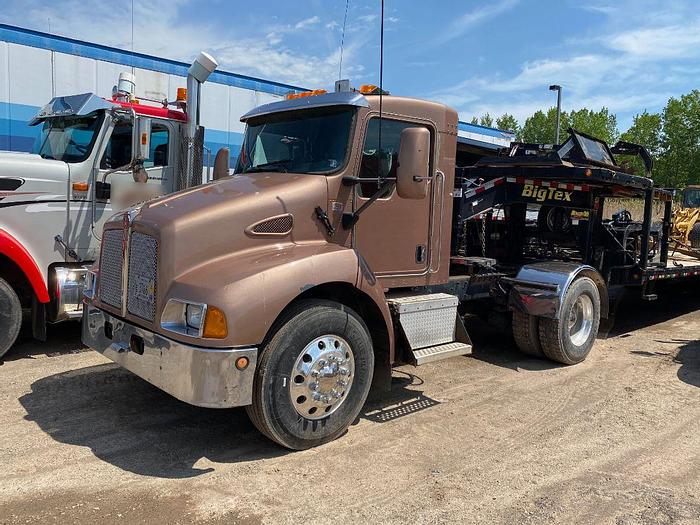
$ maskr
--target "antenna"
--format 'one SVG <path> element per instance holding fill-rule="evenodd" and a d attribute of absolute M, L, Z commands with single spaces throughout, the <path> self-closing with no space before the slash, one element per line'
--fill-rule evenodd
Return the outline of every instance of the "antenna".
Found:
<path fill-rule="evenodd" d="M 131 63 L 132 75 L 133 75 L 135 71 L 134 62 L 134 0 L 131 0 L 131 59 L 132 65 Z"/>
<path fill-rule="evenodd" d="M 345 11 L 342 31 L 340 51 L 340 56 L 339 71 L 338 80 L 342 79 L 342 68 L 343 58 L 344 42 L 346 26 L 349 0 L 346 0 Z"/>
<path fill-rule="evenodd" d="M 381 170 L 381 166 L 382 158 L 381 160 L 382 151 L 381 147 L 382 143 L 382 117 L 383 87 L 383 62 L 384 40 L 384 0 L 381 1 L 380 39 L 380 60 L 379 83 L 379 118 L 378 141 L 379 170 L 379 177 L 378 186 L 381 186 L 382 181 L 385 177 Z"/>

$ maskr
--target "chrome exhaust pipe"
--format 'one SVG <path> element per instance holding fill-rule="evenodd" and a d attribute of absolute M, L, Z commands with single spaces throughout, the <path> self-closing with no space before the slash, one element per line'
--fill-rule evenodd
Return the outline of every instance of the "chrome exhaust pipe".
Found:
<path fill-rule="evenodd" d="M 187 146 L 187 152 L 185 162 L 185 170 L 187 187 L 192 186 L 196 180 L 201 180 L 201 174 L 196 175 L 195 156 L 195 141 L 200 120 L 201 85 L 207 80 L 210 75 L 218 66 L 217 61 L 210 55 L 204 52 L 200 53 L 189 68 L 187 78 L 187 98 L 186 102 L 187 120 L 185 128 L 185 138 Z"/>

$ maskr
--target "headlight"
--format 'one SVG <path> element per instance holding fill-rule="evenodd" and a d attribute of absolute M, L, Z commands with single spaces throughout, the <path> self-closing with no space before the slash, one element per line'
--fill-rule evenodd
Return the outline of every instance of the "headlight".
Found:
<path fill-rule="evenodd" d="M 228 335 L 226 315 L 217 307 L 201 303 L 194 303 L 176 299 L 170 299 L 163 311 L 161 318 L 161 327 L 166 330 L 192 337 L 222 339 Z"/>

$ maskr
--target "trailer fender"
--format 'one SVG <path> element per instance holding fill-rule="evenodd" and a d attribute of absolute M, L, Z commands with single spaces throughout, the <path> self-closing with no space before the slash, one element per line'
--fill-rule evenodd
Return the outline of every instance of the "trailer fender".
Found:
<path fill-rule="evenodd" d="M 0 253 L 15 263 L 18 267 L 25 275 L 33 290 L 37 299 L 41 303 L 48 303 L 50 299 L 46 282 L 35 260 L 22 244 L 5 230 L 0 229 Z"/>
<path fill-rule="evenodd" d="M 530 315 L 555 319 L 559 318 L 562 303 L 566 292 L 573 281 L 579 277 L 588 277 L 595 283 L 599 291 L 601 302 L 601 317 L 607 318 L 609 313 L 609 302 L 606 282 L 594 267 L 572 262 L 550 261 L 544 261 L 523 266 L 515 278 L 507 280 L 511 285 L 508 297 L 508 305 L 511 310 L 517 310 Z"/>

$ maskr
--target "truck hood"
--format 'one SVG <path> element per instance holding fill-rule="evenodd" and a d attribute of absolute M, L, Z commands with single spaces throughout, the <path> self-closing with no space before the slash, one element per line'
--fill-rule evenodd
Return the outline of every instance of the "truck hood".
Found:
<path fill-rule="evenodd" d="M 316 206 L 327 208 L 327 185 L 325 176 L 283 173 L 255 173 L 237 175 L 161 198 L 144 205 L 134 220 L 133 228 L 155 236 L 159 240 L 160 278 L 175 278 L 213 260 L 236 253 L 294 243 L 325 241 L 326 229 L 315 217 Z M 258 223 L 286 214 L 291 215 L 292 228 L 288 233 L 285 228 L 252 228 Z"/>
<path fill-rule="evenodd" d="M 68 165 L 61 161 L 45 159 L 38 155 L 25 153 L 0 151 L 0 191 L 8 199 L 21 197 L 23 201 L 29 199 L 63 197 L 66 193 L 66 184 L 68 172 Z M 7 194 L 8 190 L 17 192 L 17 197 Z"/>

